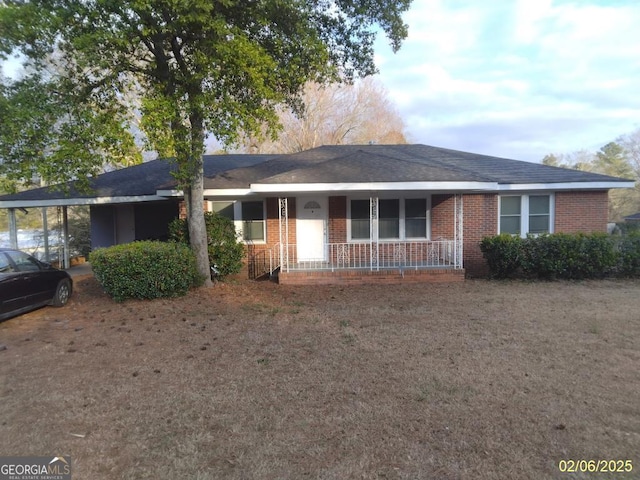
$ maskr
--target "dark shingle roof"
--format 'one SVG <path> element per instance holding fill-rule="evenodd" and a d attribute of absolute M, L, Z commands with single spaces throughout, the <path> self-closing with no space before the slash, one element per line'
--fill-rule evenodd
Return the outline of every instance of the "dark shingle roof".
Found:
<path fill-rule="evenodd" d="M 69 189 L 67 194 L 59 188 L 46 187 L 25 191 L 0 197 L 1 201 L 22 200 L 47 200 L 71 198 L 122 197 L 156 195 L 157 190 L 175 186 L 175 181 L 172 176 L 172 172 L 175 171 L 175 163 L 166 160 L 159 159 L 99 175 L 90 181 L 92 192 L 79 192 L 75 187 L 73 181 L 68 184 Z M 220 172 L 248 166 L 265 161 L 273 157 L 273 155 L 205 155 L 204 160 L 204 176 L 213 176 Z"/>
<path fill-rule="evenodd" d="M 342 146 L 325 146 L 294 154 L 279 156 L 255 166 L 225 172 L 205 180 L 205 188 L 248 188 L 252 183 L 269 184 L 325 183 L 374 182 L 405 182 L 409 181 L 436 182 L 491 182 L 502 184 L 608 182 L 624 182 L 629 180 L 598 174 L 502 158 L 423 145 L 346 145 Z"/>
<path fill-rule="evenodd" d="M 248 188 L 253 184 L 358 183 L 431 182 L 485 182 L 501 184 L 527 184 L 599 182 L 620 183 L 628 180 L 598 174 L 423 145 L 345 145 L 341 146 L 325 146 L 289 155 L 212 155 L 204 157 L 204 189 L 221 189 Z M 99 197 L 131 197 L 156 195 L 158 190 L 169 190 L 177 185 L 171 174 L 175 167 L 173 163 L 163 160 L 155 160 L 143 164 L 99 175 L 90 181 L 94 190 L 89 193 L 78 192 L 70 181 L 68 193 L 47 187 L 0 197 L 0 201 L 42 201 L 64 199 L 89 199 Z"/>

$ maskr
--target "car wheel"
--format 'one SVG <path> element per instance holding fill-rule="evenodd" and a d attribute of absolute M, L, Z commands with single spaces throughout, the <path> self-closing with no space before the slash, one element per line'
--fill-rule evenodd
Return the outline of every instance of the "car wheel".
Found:
<path fill-rule="evenodd" d="M 70 297 L 71 293 L 71 282 L 67 279 L 63 279 L 58 283 L 55 294 L 52 301 L 52 305 L 58 307 L 64 306 L 68 301 Z"/>

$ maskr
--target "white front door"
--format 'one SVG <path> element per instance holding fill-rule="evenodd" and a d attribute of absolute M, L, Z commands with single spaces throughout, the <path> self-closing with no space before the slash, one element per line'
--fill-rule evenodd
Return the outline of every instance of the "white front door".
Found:
<path fill-rule="evenodd" d="M 326 261 L 326 249 L 325 249 L 327 230 L 327 198 L 304 197 L 296 199 L 296 225 L 297 245 L 298 261 Z"/>

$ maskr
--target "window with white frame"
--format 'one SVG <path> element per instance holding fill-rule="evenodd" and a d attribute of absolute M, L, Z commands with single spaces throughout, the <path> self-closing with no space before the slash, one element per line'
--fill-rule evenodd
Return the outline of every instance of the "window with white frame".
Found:
<path fill-rule="evenodd" d="M 536 234 L 551 233 L 553 224 L 553 194 L 528 194 L 526 195 L 506 195 L 500 197 L 499 233 L 505 233 L 515 235 L 525 236 L 528 234 Z"/>
<path fill-rule="evenodd" d="M 246 241 L 265 241 L 265 226 L 264 207 L 262 201 L 251 201 L 249 202 L 242 202 L 242 206 L 241 210 L 242 214 L 242 225 L 243 239 Z"/>
<path fill-rule="evenodd" d="M 378 202 L 378 239 L 384 240 L 426 239 L 428 235 L 428 198 L 400 198 L 390 199 L 380 198 Z M 349 239 L 353 241 L 370 239 L 370 227 L 371 223 L 370 208 L 370 199 L 350 199 L 349 204 Z"/>
<path fill-rule="evenodd" d="M 212 207 L 212 211 L 232 221 L 236 220 L 235 219 L 234 208 L 234 201 L 213 201 L 211 203 Z"/>
<path fill-rule="evenodd" d="M 244 241 L 256 241 L 260 242 L 266 240 L 265 223 L 264 202 L 260 200 L 256 201 L 244 201 L 240 202 L 234 201 L 211 201 L 211 210 L 235 222 L 235 224 Z"/>

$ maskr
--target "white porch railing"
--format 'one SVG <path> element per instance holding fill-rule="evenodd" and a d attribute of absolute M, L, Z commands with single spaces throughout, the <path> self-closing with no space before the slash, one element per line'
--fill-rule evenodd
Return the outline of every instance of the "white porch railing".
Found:
<path fill-rule="evenodd" d="M 437 240 L 435 241 L 408 241 L 367 243 L 333 243 L 324 245 L 324 256 L 320 258 L 304 259 L 298 258 L 297 245 L 277 245 L 271 250 L 270 259 L 270 267 L 273 271 L 280 266 L 282 271 L 299 270 L 330 270 L 363 269 L 374 270 L 394 268 L 407 269 L 416 269 L 444 267 L 462 268 L 462 259 L 456 257 L 455 240 Z M 281 258 L 287 258 L 289 262 L 282 262 Z"/>

